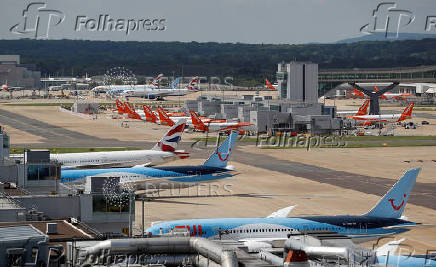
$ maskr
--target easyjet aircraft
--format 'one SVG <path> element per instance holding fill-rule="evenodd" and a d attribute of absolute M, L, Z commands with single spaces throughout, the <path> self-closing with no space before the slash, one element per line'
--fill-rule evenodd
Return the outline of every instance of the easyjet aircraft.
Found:
<path fill-rule="evenodd" d="M 395 93 L 387 92 L 383 94 L 380 98 L 385 100 L 389 99 L 393 99 L 406 100 L 406 97 L 409 97 L 414 95 L 410 93 Z M 377 86 L 374 86 L 375 92 L 377 92 L 379 90 Z"/>
<path fill-rule="evenodd" d="M 166 125 L 171 126 L 178 122 L 180 120 L 186 120 L 187 126 L 192 127 L 193 127 L 192 119 L 191 117 L 171 116 L 164 110 L 163 109 L 159 107 L 157 112 L 159 116 L 159 120 L 161 125 Z M 199 117 L 200 120 L 204 123 L 212 123 L 212 122 L 216 123 L 220 122 L 223 123 L 227 121 L 223 120 L 220 120 L 212 119 L 205 117 Z"/>
<path fill-rule="evenodd" d="M 250 123 L 227 122 L 214 122 L 212 121 L 208 123 L 203 122 L 194 111 L 190 111 L 191 116 L 193 125 L 195 130 L 206 132 L 229 132 L 233 130 L 239 131 L 240 134 L 244 134 L 246 130 L 254 129 L 254 124 Z"/>
<path fill-rule="evenodd" d="M 269 79 L 265 79 L 265 87 L 271 89 L 272 90 L 276 90 L 276 88 L 267 80 Z"/>
<path fill-rule="evenodd" d="M 365 100 L 361 107 L 357 110 L 359 111 L 337 111 L 336 114 L 339 115 L 354 114 L 355 116 L 362 115 L 366 115 L 368 111 L 368 109 L 370 102 L 369 100 Z"/>
<path fill-rule="evenodd" d="M 412 116 L 412 111 L 415 103 L 411 103 L 406 107 L 402 113 L 398 114 L 394 114 L 374 115 L 361 115 L 349 116 L 346 118 L 350 118 L 356 120 L 368 121 L 373 122 L 377 122 L 390 123 L 403 121 L 411 118 Z"/>
<path fill-rule="evenodd" d="M 1 86 L 1 89 L 5 91 L 8 91 L 21 90 L 24 88 L 22 87 L 11 87 L 7 85 L 8 81 L 6 80 L 5 84 Z"/>

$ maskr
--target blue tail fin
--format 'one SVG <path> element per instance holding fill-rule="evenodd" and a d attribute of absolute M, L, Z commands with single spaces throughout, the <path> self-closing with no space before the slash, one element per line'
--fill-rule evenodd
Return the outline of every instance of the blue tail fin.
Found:
<path fill-rule="evenodd" d="M 238 132 L 232 132 L 214 153 L 207 159 L 203 165 L 203 166 L 216 167 L 222 168 L 226 167 L 228 162 L 230 159 L 232 151 L 238 135 Z"/>
<path fill-rule="evenodd" d="M 365 216 L 379 217 L 384 218 L 400 218 L 403 212 L 406 205 L 411 191 L 416 181 L 416 179 L 421 169 L 422 168 L 415 168 L 417 169 L 412 169 L 406 172 L 401 179 L 396 182 L 393 186 L 385 195 Z"/>
<path fill-rule="evenodd" d="M 175 87 L 179 84 L 180 78 L 179 77 L 175 79 L 169 87 L 171 89 L 175 89 Z"/>

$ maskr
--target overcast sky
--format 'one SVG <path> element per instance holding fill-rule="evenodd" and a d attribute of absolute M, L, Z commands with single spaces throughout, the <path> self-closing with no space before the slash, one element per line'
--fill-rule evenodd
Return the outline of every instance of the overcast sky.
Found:
<path fill-rule="evenodd" d="M 374 21 L 373 12 L 382 1 L 364 0 L 85 0 L 38 0 L 32 1 L 0 0 L 0 39 L 34 38 L 35 34 L 29 31 L 24 34 L 11 33 L 11 27 L 18 24 L 17 30 L 24 25 L 23 11 L 31 3 L 40 1 L 40 30 L 45 27 L 44 17 L 52 12 L 48 39 L 79 39 L 124 41 L 128 40 L 143 41 L 204 41 L 257 43 L 289 43 L 293 44 L 315 42 L 334 42 L 346 38 L 362 36 L 361 27 Z M 436 0 L 403 0 L 401 1 L 384 1 L 397 4 L 391 11 L 380 11 L 378 15 L 380 23 L 391 12 L 391 21 L 396 21 L 395 16 L 402 14 L 400 32 L 431 33 L 436 34 L 436 26 L 431 27 L 431 31 L 425 31 L 427 16 L 434 16 L 436 25 Z M 139 29 L 128 34 L 124 31 L 99 31 L 85 30 L 84 23 L 90 19 L 98 19 L 100 15 L 108 15 L 113 19 L 138 20 L 153 19 L 166 19 L 161 25 L 166 27 L 164 31 Z M 34 11 L 27 12 L 28 22 L 36 18 L 34 14 L 39 13 Z M 74 31 L 79 15 L 83 24 L 79 31 Z M 55 26 L 59 16 L 64 16 L 64 20 Z M 415 19 L 408 24 L 410 17 Z"/>

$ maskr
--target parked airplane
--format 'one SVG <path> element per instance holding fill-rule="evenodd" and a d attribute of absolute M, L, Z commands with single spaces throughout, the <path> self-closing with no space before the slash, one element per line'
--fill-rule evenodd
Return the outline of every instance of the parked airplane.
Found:
<path fill-rule="evenodd" d="M 386 100 L 391 99 L 406 100 L 407 97 L 413 96 L 413 94 L 409 93 L 395 93 L 387 92 L 380 96 L 380 98 Z M 374 86 L 375 92 L 377 92 L 379 90 L 377 86 Z"/>
<path fill-rule="evenodd" d="M 174 125 L 176 122 L 182 119 L 185 119 L 187 123 L 187 126 L 192 127 L 193 127 L 192 118 L 190 117 L 172 117 L 161 108 L 160 109 L 159 107 L 157 112 L 159 116 L 159 120 L 161 125 L 165 125 L 170 126 Z M 202 122 L 207 124 L 212 123 L 216 123 L 221 122 L 219 123 L 224 123 L 227 121 L 223 120 L 212 119 L 205 117 L 198 117 Z"/>
<path fill-rule="evenodd" d="M 276 90 L 276 88 L 267 80 L 269 79 L 265 79 L 265 87 L 271 89 L 272 90 Z"/>
<path fill-rule="evenodd" d="M 197 92 L 199 91 L 196 88 L 198 81 L 198 77 L 194 77 L 185 88 L 181 89 L 176 88 L 181 78 L 176 78 L 171 85 L 167 88 L 162 89 L 160 88 L 146 88 L 127 90 L 121 93 L 127 97 L 133 96 L 136 97 L 146 97 L 150 99 L 162 99 L 167 96 L 183 96 L 190 93 Z"/>
<path fill-rule="evenodd" d="M 115 168 L 105 169 L 68 170 L 62 171 L 61 176 L 61 181 L 66 182 L 73 181 L 91 176 L 116 177 L 120 177 L 120 183 L 125 183 L 139 186 L 145 182 L 159 182 L 163 181 L 168 182 L 191 182 L 210 181 L 230 177 L 232 169 L 227 167 L 232 151 L 238 135 L 236 132 L 232 132 L 227 138 L 209 158 L 205 161 L 203 165 L 197 166 L 174 166 L 152 167 Z M 166 145 L 164 142 L 162 146 Z"/>
<path fill-rule="evenodd" d="M 370 102 L 369 100 L 365 100 L 361 107 L 356 111 L 337 111 L 336 113 L 337 115 L 341 115 L 354 114 L 355 116 L 360 115 L 366 115 L 368 113 L 368 109 Z"/>
<path fill-rule="evenodd" d="M 22 87 L 11 87 L 7 85 L 8 81 L 6 80 L 5 84 L 1 86 L 1 89 L 5 91 L 8 91 L 21 90 L 24 88 Z"/>
<path fill-rule="evenodd" d="M 223 131 L 226 132 L 234 130 L 238 131 L 240 134 L 244 134 L 246 130 L 249 130 L 254 129 L 254 124 L 250 123 L 227 122 L 216 122 L 212 121 L 207 123 L 202 121 L 194 111 L 190 111 L 193 126 L 195 130 L 206 132 L 219 132 Z"/>
<path fill-rule="evenodd" d="M 402 113 L 398 114 L 394 114 L 374 115 L 360 115 L 350 116 L 346 117 L 348 118 L 356 120 L 360 120 L 374 122 L 392 123 L 396 122 L 400 122 L 409 119 L 411 119 L 412 115 L 412 111 L 415 103 L 411 103 L 406 107 Z"/>
<path fill-rule="evenodd" d="M 148 88 L 158 88 L 159 83 L 161 80 L 163 76 L 163 74 L 159 74 L 151 83 L 152 84 L 137 85 L 133 84 L 121 85 L 103 85 L 97 86 L 92 89 L 92 91 L 104 91 L 109 95 L 120 95 L 127 90 L 141 89 Z"/>
<path fill-rule="evenodd" d="M 180 121 L 173 126 L 151 150 L 112 151 L 100 152 L 77 153 L 51 154 L 49 159 L 59 161 L 62 165 L 62 169 L 68 169 L 101 166 L 119 166 L 127 164 L 139 166 L 146 166 L 160 164 L 178 159 L 183 159 L 189 157 L 189 154 L 182 151 L 177 151 L 176 148 L 181 138 L 183 132 L 186 125 L 185 121 Z"/>
<path fill-rule="evenodd" d="M 288 212 L 279 212 L 265 218 L 225 218 L 203 219 L 189 219 L 157 223 L 148 228 L 145 232 L 155 235 L 171 233 L 174 229 L 181 228 L 189 231 L 191 236 L 201 236 L 212 239 L 228 239 L 242 241 L 267 242 L 286 240 L 288 235 L 308 234 L 314 236 L 321 236 L 325 238 L 347 237 L 356 242 L 363 242 L 384 236 L 400 234 L 420 225 L 421 224 L 409 221 L 400 218 L 403 212 L 417 177 L 421 169 L 417 168 L 407 171 L 404 175 L 370 211 L 363 215 L 316 216 L 294 217 L 287 217 Z"/>

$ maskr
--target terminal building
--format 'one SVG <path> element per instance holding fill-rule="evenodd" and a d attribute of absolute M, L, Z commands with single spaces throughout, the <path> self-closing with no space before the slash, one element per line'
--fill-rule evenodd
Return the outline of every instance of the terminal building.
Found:
<path fill-rule="evenodd" d="M 318 64 L 307 62 L 292 62 L 288 63 L 279 63 L 277 75 L 278 79 L 278 97 L 245 95 L 239 98 L 225 99 L 215 96 L 201 97 L 196 100 L 185 100 L 184 112 L 197 111 L 200 115 L 242 122 L 253 123 L 259 133 L 275 134 L 277 132 L 285 132 L 308 133 L 316 135 L 323 134 L 328 134 L 341 130 L 341 120 L 335 117 L 335 108 L 326 106 L 322 103 L 318 103 Z"/>
<path fill-rule="evenodd" d="M 6 84 L 11 87 L 22 87 L 26 89 L 31 89 L 40 88 L 41 72 L 37 70 L 36 65 L 32 64 L 21 64 L 21 60 L 19 55 L 0 55 L 0 81 L 1 85 Z"/>

